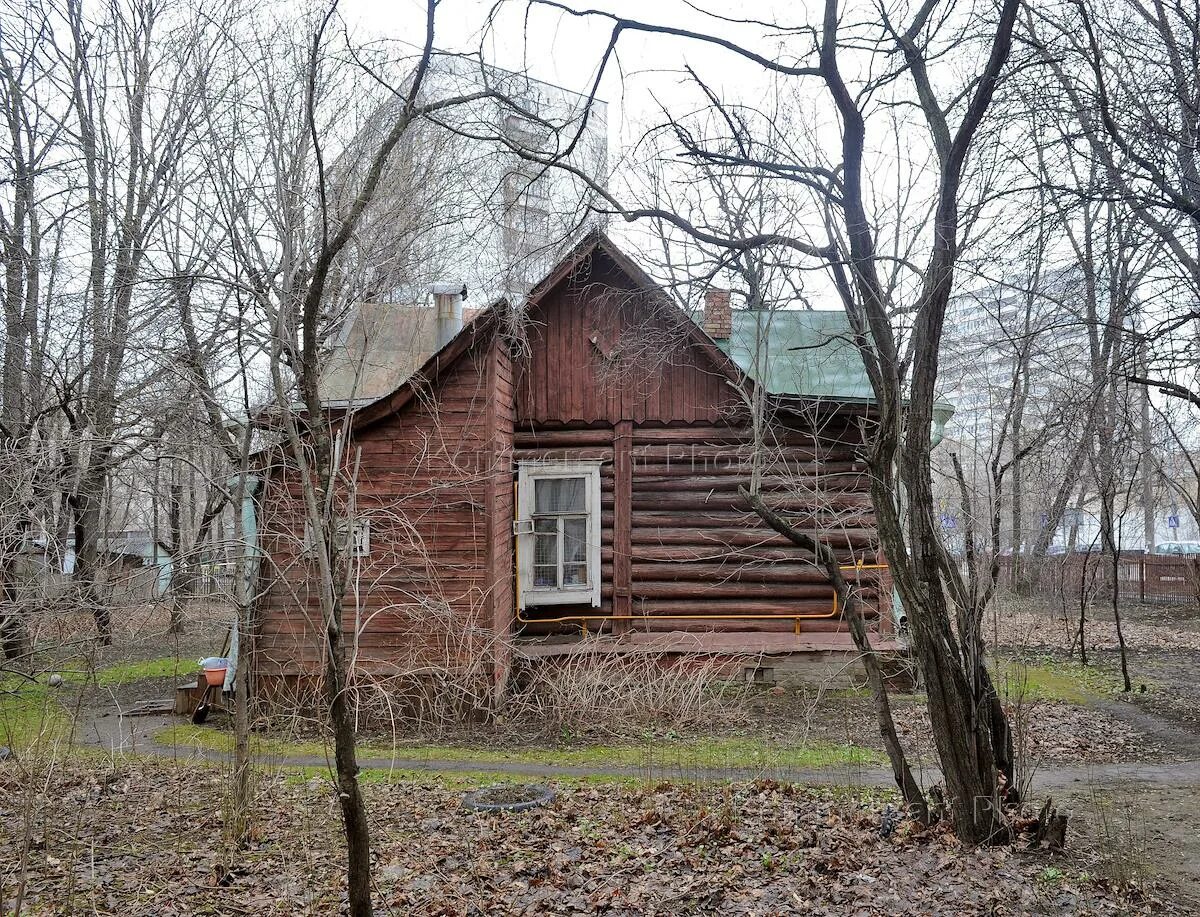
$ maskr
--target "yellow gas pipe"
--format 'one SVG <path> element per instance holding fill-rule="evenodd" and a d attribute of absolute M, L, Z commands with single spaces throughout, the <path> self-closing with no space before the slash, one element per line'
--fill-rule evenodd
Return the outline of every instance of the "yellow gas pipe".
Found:
<path fill-rule="evenodd" d="M 794 620 L 794 633 L 801 633 L 800 621 L 805 620 L 828 619 L 836 617 L 840 612 L 837 591 L 833 591 L 831 612 L 812 614 L 732 615 L 695 614 L 687 615 L 656 614 L 652 615 L 619 615 L 611 614 L 571 615 L 551 617 L 527 618 L 522 615 L 520 599 L 520 554 L 519 537 L 514 540 L 514 562 L 518 572 L 515 578 L 515 619 L 521 624 L 580 622 L 586 635 L 588 620 L 611 621 L 664 620 Z M 866 565 L 860 562 L 853 564 L 841 565 L 840 569 L 850 570 L 888 569 L 888 564 L 876 564 Z M 516 508 L 518 504 L 517 485 L 514 481 L 514 523 L 516 519 Z"/>

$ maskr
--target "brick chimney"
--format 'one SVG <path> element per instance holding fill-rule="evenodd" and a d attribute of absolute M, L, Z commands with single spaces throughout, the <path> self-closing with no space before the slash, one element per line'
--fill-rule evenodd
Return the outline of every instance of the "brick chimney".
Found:
<path fill-rule="evenodd" d="M 703 328 L 708 335 L 715 340 L 729 340 L 731 333 L 732 319 L 730 299 L 730 291 L 726 289 L 707 289 L 704 298 L 705 302 Z"/>

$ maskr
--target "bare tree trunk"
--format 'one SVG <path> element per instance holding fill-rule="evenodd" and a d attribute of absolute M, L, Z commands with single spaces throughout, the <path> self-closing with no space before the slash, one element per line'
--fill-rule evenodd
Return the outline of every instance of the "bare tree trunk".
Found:
<path fill-rule="evenodd" d="M 103 472 L 96 473 L 94 464 L 85 471 L 79 487 L 73 497 L 75 556 L 74 578 L 77 584 L 80 601 L 84 609 L 92 615 L 96 624 L 98 640 L 102 646 L 112 644 L 112 631 L 111 610 L 101 582 L 101 569 L 99 545 L 102 522 L 102 491 L 104 484 Z"/>
<path fill-rule="evenodd" d="M 182 529 L 182 484 L 176 479 L 174 469 L 172 469 L 170 482 L 168 486 L 168 525 L 173 565 L 169 588 L 170 595 L 169 600 L 170 616 L 168 634 L 179 634 L 183 631 L 186 603 L 192 590 L 191 573 L 192 559 L 189 552 L 184 549 L 184 535 Z"/>
<path fill-rule="evenodd" d="M 794 544 L 812 553 L 832 583 L 867 674 L 878 725 L 892 769 L 895 781 L 913 817 L 921 823 L 928 823 L 930 814 L 928 803 L 912 772 L 896 730 L 885 680 L 876 650 L 871 644 L 864 620 L 857 589 L 851 587 L 843 576 L 836 554 L 829 546 L 794 528 L 764 502 L 760 494 L 741 487 L 740 492 L 763 521 Z"/>
<path fill-rule="evenodd" d="M 965 548 L 968 576 L 965 594 L 957 600 L 959 637 L 976 663 L 971 669 L 973 694 L 980 702 L 980 715 L 987 720 L 997 767 L 1006 779 L 1004 799 L 1007 803 L 1019 803 L 1019 786 L 1012 734 L 1001 700 L 985 664 L 985 648 L 983 638 L 983 616 L 997 588 L 1000 570 L 1001 504 L 1006 467 L 997 452 L 992 471 L 992 504 L 990 516 L 990 559 L 985 576 L 976 554 L 976 524 L 968 486 L 958 454 L 951 452 L 950 459 L 959 492 L 960 511 L 963 519 Z"/>
<path fill-rule="evenodd" d="M 1142 505 L 1144 550 L 1146 554 L 1153 554 L 1156 547 L 1156 509 L 1154 448 L 1151 421 L 1151 405 L 1148 389 L 1141 387 L 1139 393 L 1139 429 L 1142 458 L 1141 469 L 1142 473 L 1140 492 Z"/>
<path fill-rule="evenodd" d="M 251 788 L 252 762 L 250 748 L 250 717 L 249 696 L 251 688 L 250 676 L 252 639 L 255 627 L 253 614 L 258 564 L 257 529 L 253 515 L 248 521 L 245 514 L 254 512 L 252 506 L 258 481 L 249 477 L 249 431 L 246 432 L 232 497 L 233 509 L 234 541 L 238 548 L 234 566 L 234 593 L 236 613 L 234 624 L 238 636 L 234 682 L 234 760 L 232 796 L 235 821 L 232 834 L 234 843 L 241 846 L 247 839 L 252 792 Z M 250 531 L 247 522 L 254 526 Z"/>
<path fill-rule="evenodd" d="M 1072 451 L 1065 466 L 1063 475 L 1047 510 L 1047 523 L 1040 531 L 1031 554 L 1037 558 L 1046 558 L 1054 534 L 1061 525 L 1072 496 L 1079 485 L 1079 476 L 1084 466 L 1092 433 L 1090 425 L 1085 431 Z"/>
<path fill-rule="evenodd" d="M 1080 567 L 1079 606 L 1079 614 L 1077 628 L 1077 637 L 1080 649 L 1081 662 L 1085 667 L 1089 664 L 1086 647 L 1086 635 L 1085 631 L 1088 585 L 1087 577 L 1090 552 L 1082 554 Z"/>

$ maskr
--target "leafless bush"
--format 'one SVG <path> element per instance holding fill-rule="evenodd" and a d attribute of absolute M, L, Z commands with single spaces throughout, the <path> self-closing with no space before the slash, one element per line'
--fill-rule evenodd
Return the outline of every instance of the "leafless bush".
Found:
<path fill-rule="evenodd" d="M 359 731 L 385 732 L 393 738 L 458 735 L 485 725 L 518 726 L 548 735 L 577 734 L 625 736 L 658 726 L 681 729 L 741 724 L 748 715 L 747 699 L 752 686 L 734 678 L 730 662 L 699 655 L 685 655 L 667 664 L 655 655 L 629 655 L 606 652 L 598 645 L 562 658 L 519 667 L 513 678 L 513 691 L 497 703 L 493 667 L 495 659 L 511 652 L 510 643 L 473 619 L 466 623 L 447 604 L 429 601 L 404 613 L 421 617 L 425 640 L 407 642 L 385 662 L 357 657 L 351 670 L 350 684 Z M 318 706 L 321 688 L 317 679 L 308 679 L 268 711 L 272 727 L 295 734 L 312 733 L 319 722 L 312 712 Z"/>
<path fill-rule="evenodd" d="M 1105 790 L 1093 783 L 1081 816 L 1095 851 L 1097 872 L 1115 889 L 1125 894 L 1141 896 L 1147 892 L 1153 878 L 1153 872 L 1150 849 L 1150 833 L 1147 818 L 1137 800 L 1128 792 Z"/>
<path fill-rule="evenodd" d="M 667 664 L 653 655 L 626 655 L 607 653 L 597 648 L 567 656 L 560 662 L 547 662 L 528 669 L 521 685 L 504 709 L 505 718 L 535 724 L 551 732 L 624 734 L 649 727 L 666 724 L 676 729 L 732 724 L 745 719 L 748 685 L 730 678 L 729 663 L 712 657 L 688 655 Z"/>

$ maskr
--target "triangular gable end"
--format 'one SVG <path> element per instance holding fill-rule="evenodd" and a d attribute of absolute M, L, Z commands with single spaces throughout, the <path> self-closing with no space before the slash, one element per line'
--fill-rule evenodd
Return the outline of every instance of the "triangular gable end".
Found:
<path fill-rule="evenodd" d="M 627 292 L 640 294 L 664 316 L 670 316 L 680 331 L 688 350 L 704 359 L 704 373 L 719 377 L 722 385 L 733 384 L 743 386 L 752 384 L 739 368 L 639 266 L 602 232 L 594 230 L 582 240 L 531 290 L 524 309 L 531 312 L 580 282 L 581 274 L 592 274 L 598 256 L 624 281 L 621 285 Z M 428 390 L 465 355 L 492 339 L 504 327 L 503 311 L 512 307 L 502 300 L 488 306 L 456 336 L 429 359 L 394 391 L 359 410 L 354 417 L 354 429 L 360 430 L 404 409 L 419 392 Z"/>
<path fill-rule="evenodd" d="M 609 425 L 624 420 L 652 423 L 712 423 L 727 417 L 743 403 L 732 387 L 747 385 L 746 376 L 634 262 L 599 232 L 530 295 L 524 326 L 527 355 L 517 366 L 517 423 Z"/>

